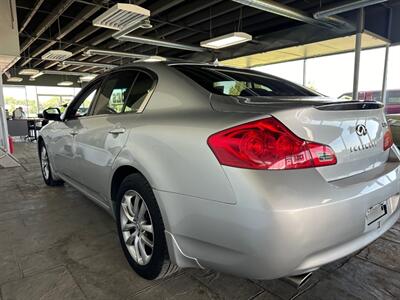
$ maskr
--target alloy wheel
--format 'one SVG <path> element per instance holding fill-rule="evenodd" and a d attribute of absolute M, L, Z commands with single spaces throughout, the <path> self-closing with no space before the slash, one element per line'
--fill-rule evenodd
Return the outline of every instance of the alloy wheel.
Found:
<path fill-rule="evenodd" d="M 132 190 L 125 191 L 125 193 L 121 201 L 120 216 L 120 224 L 125 244 L 130 254 L 136 263 L 143 266 L 149 263 L 153 253 L 154 241 L 153 225 L 149 211 L 145 202 L 138 192 Z"/>
<path fill-rule="evenodd" d="M 50 171 L 48 155 L 45 147 L 43 146 L 41 149 L 41 169 L 44 177 L 47 181 L 49 178 Z"/>

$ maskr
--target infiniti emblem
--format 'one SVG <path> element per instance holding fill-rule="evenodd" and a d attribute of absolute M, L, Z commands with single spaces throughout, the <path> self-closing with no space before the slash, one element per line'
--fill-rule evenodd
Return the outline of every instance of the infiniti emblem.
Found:
<path fill-rule="evenodd" d="M 367 129 L 365 125 L 360 124 L 358 125 L 357 125 L 355 129 L 356 133 L 360 136 L 364 136 L 367 135 Z"/>

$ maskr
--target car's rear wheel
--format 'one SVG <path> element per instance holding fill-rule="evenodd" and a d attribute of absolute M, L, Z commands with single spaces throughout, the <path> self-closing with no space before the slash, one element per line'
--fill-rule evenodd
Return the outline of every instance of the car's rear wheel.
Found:
<path fill-rule="evenodd" d="M 64 183 L 62 180 L 58 180 L 54 179 L 47 150 L 47 149 L 43 142 L 40 143 L 39 151 L 40 163 L 42 175 L 44 180 L 47 185 L 52 186 L 58 186 L 63 184 Z"/>
<path fill-rule="evenodd" d="M 116 212 L 118 234 L 125 255 L 132 268 L 141 276 L 149 280 L 162 278 L 171 274 L 178 270 L 178 267 L 172 264 L 169 259 L 165 238 L 164 226 L 159 208 L 152 190 L 146 179 L 141 174 L 133 174 L 126 177 L 119 188 L 117 199 Z"/>

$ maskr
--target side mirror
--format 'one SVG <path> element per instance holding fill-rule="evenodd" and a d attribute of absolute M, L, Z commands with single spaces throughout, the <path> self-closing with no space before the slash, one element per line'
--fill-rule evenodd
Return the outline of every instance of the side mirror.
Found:
<path fill-rule="evenodd" d="M 59 109 L 57 108 L 48 108 L 43 111 L 43 118 L 47 120 L 58 121 L 62 120 L 61 119 L 61 113 Z"/>

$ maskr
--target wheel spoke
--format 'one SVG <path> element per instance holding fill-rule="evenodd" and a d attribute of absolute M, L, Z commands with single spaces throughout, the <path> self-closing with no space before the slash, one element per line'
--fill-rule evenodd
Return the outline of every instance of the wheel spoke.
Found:
<path fill-rule="evenodd" d="M 136 217 L 137 217 L 138 211 L 138 204 L 139 206 L 140 197 L 137 195 L 135 195 L 134 199 L 133 212 L 135 216 Z"/>
<path fill-rule="evenodd" d="M 135 237 L 134 243 L 134 247 L 137 258 L 139 264 L 143 264 L 141 262 L 142 258 L 140 253 L 139 250 L 139 238 L 137 234 Z"/>
<path fill-rule="evenodd" d="M 127 208 L 128 212 L 132 217 L 133 219 L 134 217 L 134 215 L 132 205 L 132 199 L 134 196 L 129 195 L 125 195 L 124 198 L 126 205 L 127 203 Z"/>
<path fill-rule="evenodd" d="M 142 199 L 141 204 L 137 218 L 137 221 L 140 222 L 141 222 L 147 209 L 146 210 L 146 206 L 143 200 Z"/>
<path fill-rule="evenodd" d="M 133 229 L 136 229 L 137 228 L 137 224 L 135 223 L 128 223 L 124 225 L 122 229 L 122 231 L 129 231 Z"/>
<path fill-rule="evenodd" d="M 149 233 L 152 233 L 153 235 L 153 226 L 151 225 L 145 224 L 147 225 L 141 225 L 141 228 L 145 231 Z"/>
<path fill-rule="evenodd" d="M 126 241 L 126 244 L 129 245 L 133 245 L 134 242 L 136 242 L 138 234 L 138 231 L 134 231 L 136 232 L 132 233 Z"/>
<path fill-rule="evenodd" d="M 147 264 L 150 259 L 150 257 L 151 256 L 147 255 L 145 248 L 141 239 L 139 239 L 139 243 L 138 241 L 140 251 L 141 253 L 141 255 L 140 255 L 143 261 L 143 264 Z"/>
<path fill-rule="evenodd" d="M 140 234 L 140 237 L 141 241 L 142 241 L 147 245 L 152 248 L 153 248 L 153 242 L 150 241 L 146 236 L 142 234 L 141 236 Z"/>
<path fill-rule="evenodd" d="M 132 222 L 133 222 L 133 216 L 131 216 L 127 207 L 127 204 L 125 203 L 121 203 L 121 206 L 123 210 L 124 214 L 129 221 Z"/>

